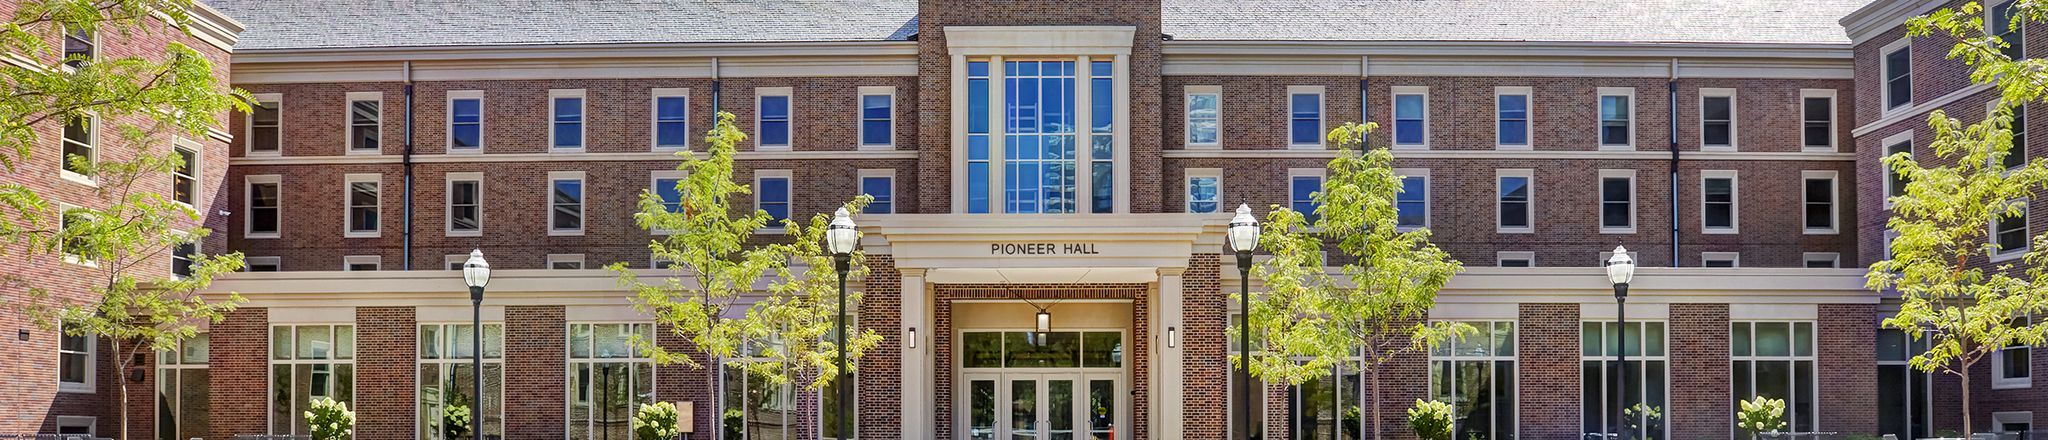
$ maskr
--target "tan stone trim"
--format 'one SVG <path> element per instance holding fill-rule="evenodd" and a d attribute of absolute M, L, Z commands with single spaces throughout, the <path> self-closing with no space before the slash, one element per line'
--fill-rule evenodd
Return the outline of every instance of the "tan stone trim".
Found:
<path fill-rule="evenodd" d="M 1438 149 L 1434 150 L 1395 150 L 1394 155 L 1398 158 L 1427 159 L 1540 159 L 1613 160 L 1645 160 L 1668 159 L 1670 152 L 1658 150 L 1628 151 L 1568 151 L 1468 149 Z M 1854 153 L 1824 152 L 1748 152 L 1726 151 L 1686 151 L 1686 160 L 1733 160 L 1756 161 L 1784 160 L 1789 161 L 1855 161 Z M 1250 150 L 1196 150 L 1178 149 L 1162 151 L 1163 158 L 1262 158 L 1277 159 L 1300 158 L 1327 159 L 1335 157 L 1337 150 L 1268 149 Z"/>
<path fill-rule="evenodd" d="M 187 12 L 192 19 L 189 23 L 192 35 L 223 51 L 234 53 L 234 47 L 238 42 L 239 34 L 246 29 L 245 25 L 229 16 L 201 2 L 192 2 L 191 7 Z"/>
<path fill-rule="evenodd" d="M 1423 55 L 1373 55 L 1368 68 L 1355 53 L 1285 54 L 1259 53 L 1255 54 L 1210 53 L 1170 54 L 1163 61 L 1162 74 L 1169 76 L 1366 76 L 1407 76 L 1530 77 L 1671 77 L 1671 60 L 1608 57 L 1591 55 L 1531 57 L 1529 53 L 1510 52 L 1492 56 Z M 1798 79 L 1853 79 L 1851 60 L 1836 57 L 1790 59 L 1789 58 L 1689 58 L 1677 60 L 1680 78 L 1775 78 Z"/>
<path fill-rule="evenodd" d="M 1837 59 L 1846 62 L 1853 57 L 1850 45 L 1822 43 L 1659 43 L 1651 42 L 1631 43 L 1599 41 L 1576 42 L 1570 41 L 1440 41 L 1418 40 L 1383 41 L 1272 41 L 1174 40 L 1162 42 L 1162 53 L 1169 58 L 1181 55 L 1343 55 L 1355 64 L 1358 56 L 1372 56 L 1374 67 L 1378 66 L 1382 56 L 1549 57 L 1588 58 L 1614 57 L 1635 58 L 1730 58 Z"/>
<path fill-rule="evenodd" d="M 492 45 L 449 47 L 387 47 L 243 50 L 236 54 L 236 64 L 331 62 L 499 60 L 530 59 L 672 58 L 751 57 L 836 57 L 856 58 L 880 56 L 917 56 L 916 41 L 859 41 L 855 42 L 775 42 L 602 44 L 532 45 Z"/>
<path fill-rule="evenodd" d="M 943 29 L 949 53 L 971 55 L 1014 55 L 1037 56 L 1068 55 L 1129 55 L 1134 41 L 1135 27 L 1129 26 L 947 26 Z"/>
<path fill-rule="evenodd" d="M 592 162 L 681 160 L 675 152 L 657 152 L 611 153 L 580 153 L 568 158 L 559 153 L 435 154 L 413 155 L 414 163 L 479 163 L 588 161 Z M 736 160 L 848 160 L 871 159 L 916 159 L 917 151 L 881 150 L 863 150 L 859 151 L 744 151 L 736 154 Z M 294 165 L 389 164 L 396 164 L 402 162 L 402 155 L 379 155 L 235 157 L 230 160 L 232 166 Z"/>
<path fill-rule="evenodd" d="M 1916 126 L 1923 122 L 1927 113 L 1958 101 L 1992 89 L 1994 85 L 1988 84 L 1974 84 L 1925 102 L 1915 102 L 1907 106 L 1883 112 L 1883 116 L 1872 122 L 1859 126 L 1852 130 L 1852 137 L 1859 137 L 1902 122 L 1912 121 Z"/>

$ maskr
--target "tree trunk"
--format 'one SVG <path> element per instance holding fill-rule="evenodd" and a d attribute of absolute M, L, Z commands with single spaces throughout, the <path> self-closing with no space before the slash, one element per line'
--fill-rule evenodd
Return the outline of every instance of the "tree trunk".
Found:
<path fill-rule="evenodd" d="M 1372 404 L 1368 410 L 1372 426 L 1372 440 L 1381 440 L 1381 424 L 1379 411 L 1381 404 L 1381 386 L 1378 367 L 1367 369 L 1372 383 Z"/>
<path fill-rule="evenodd" d="M 1962 412 L 1963 433 L 1961 433 L 1962 437 L 1967 438 L 1971 437 L 1974 433 L 1971 415 L 1971 397 L 1970 376 L 1968 370 L 1969 366 L 1965 365 L 1959 372 L 1961 399 L 1960 405 Z"/>
<path fill-rule="evenodd" d="M 122 350 L 120 341 L 116 338 L 111 340 L 117 368 L 114 377 L 118 383 L 119 399 L 116 403 L 119 409 L 120 429 L 119 440 L 128 440 L 129 434 L 129 386 L 123 371 L 124 362 L 121 358 Z"/>

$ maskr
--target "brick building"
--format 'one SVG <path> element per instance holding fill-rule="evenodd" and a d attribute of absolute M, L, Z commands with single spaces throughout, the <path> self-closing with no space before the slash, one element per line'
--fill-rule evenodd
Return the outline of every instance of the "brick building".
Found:
<path fill-rule="evenodd" d="M 1957 427 L 1954 384 L 1904 370 L 1902 336 L 1877 328 L 1890 303 L 1863 287 L 1862 267 L 1882 257 L 1885 177 L 1875 160 L 1933 109 L 1983 108 L 1987 99 L 1938 39 L 1900 40 L 1902 19 L 1944 4 L 1921 1 L 1724 2 L 1703 8 L 1686 1 L 1382 2 L 1159 0 L 793 0 L 773 2 L 655 1 L 478 4 L 441 0 L 375 6 L 294 0 L 206 0 L 221 13 L 223 72 L 260 102 L 203 145 L 202 211 L 218 234 L 203 252 L 243 251 L 252 270 L 215 283 L 250 300 L 200 341 L 130 377 L 83 353 L 93 378 L 156 385 L 159 397 L 135 433 L 165 439 L 307 433 L 296 415 L 318 396 L 351 402 L 362 440 L 445 439 L 443 410 L 479 407 L 486 437 L 547 440 L 626 439 L 632 405 L 655 400 L 691 403 L 692 438 L 1174 439 L 1371 437 L 1365 411 L 1378 411 L 1388 438 L 1409 438 L 1403 410 L 1422 397 L 1458 402 L 1461 438 L 1573 439 L 1615 429 L 1612 401 L 1646 404 L 1662 415 L 1633 421 L 1654 438 L 1734 438 L 1734 401 L 1759 394 L 1789 399 L 1791 431 L 1923 435 Z M 738 176 L 756 188 L 750 206 L 793 218 L 828 211 L 860 193 L 885 201 L 857 214 L 869 259 L 857 323 L 884 338 L 858 365 L 856 433 L 837 433 L 823 392 L 766 385 L 736 369 L 658 365 L 622 347 L 636 333 L 677 349 L 687 343 L 653 325 L 602 266 L 619 261 L 658 274 L 631 215 L 639 193 L 673 187 L 678 160 L 720 111 L 733 113 L 750 137 L 738 153 Z M 1443 292 L 1430 319 L 1473 322 L 1483 337 L 1397 359 L 1380 372 L 1383 406 L 1370 407 L 1371 384 L 1354 366 L 1305 385 L 1252 384 L 1230 370 L 1225 330 L 1242 277 L 1222 235 L 1234 205 L 1307 207 L 1333 153 L 1320 134 L 1350 120 L 1378 122 L 1369 144 L 1393 149 L 1406 184 L 1401 217 L 1468 266 Z M 59 338 L 36 331 L 0 367 L 29 385 L 0 399 L 18 415 L 0 428 L 56 431 L 61 421 L 112 432 L 107 392 L 54 386 Z M 2027 381 L 2033 354 L 2022 347 L 1985 366 L 1982 425 L 2022 431 L 2048 402 Z M 455 266 L 479 248 L 498 271 L 483 308 L 486 391 L 471 395 L 469 301 Z M 1625 244 L 1640 263 L 1623 325 L 1600 263 Z M 47 173 L 9 176 L 63 186 L 53 163 Z M 1628 385 L 1610 390 L 1625 349 Z M 1038 312 L 1051 314 L 1051 333 L 1034 332 Z M 1238 415 L 1248 393 L 1254 418 Z"/>

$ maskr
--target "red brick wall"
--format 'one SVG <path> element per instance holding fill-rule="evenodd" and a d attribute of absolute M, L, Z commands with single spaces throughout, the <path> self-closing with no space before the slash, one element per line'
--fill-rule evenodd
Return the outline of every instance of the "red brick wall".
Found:
<path fill-rule="evenodd" d="M 1538 440 L 1571 440 L 1580 438 L 1581 429 L 1580 326 L 1579 305 L 1574 303 L 1526 303 L 1520 305 L 1517 326 L 1518 365 L 1519 369 L 1518 402 L 1519 438 Z"/>
<path fill-rule="evenodd" d="M 1877 431 L 1877 413 L 1871 409 L 1877 407 L 1876 355 L 1875 349 L 1877 313 L 1875 304 L 1823 304 L 1818 306 L 1817 332 L 1820 342 L 1817 351 L 1820 405 L 1820 428 L 1825 431 L 1853 433 L 1869 433 Z M 1937 400 L 1934 405 L 1938 413 L 1945 405 Z"/>
<path fill-rule="evenodd" d="M 871 350 L 865 353 L 856 366 L 859 384 L 857 432 L 861 438 L 874 439 L 898 438 L 902 436 L 902 404 L 906 400 L 901 391 L 902 370 L 901 351 L 905 342 L 901 330 L 902 273 L 895 266 L 891 254 L 866 254 L 863 264 L 869 269 L 868 275 L 860 283 L 862 301 L 859 305 L 858 328 L 874 329 L 881 337 L 881 341 Z M 933 329 L 922 329 L 920 337 L 936 342 L 945 338 L 930 337 L 944 333 L 933 333 Z"/>
<path fill-rule="evenodd" d="M 210 327 L 209 373 L 211 398 L 208 412 L 210 431 L 209 438 L 231 438 L 236 435 L 268 434 L 269 332 L 268 310 L 263 308 L 241 308 L 227 314 L 226 319 Z"/>
<path fill-rule="evenodd" d="M 1180 366 L 1182 378 L 1182 432 L 1186 439 L 1221 439 L 1226 437 L 1227 424 L 1239 399 L 1231 394 L 1228 385 L 1230 371 L 1228 326 L 1231 315 L 1229 311 L 1230 296 L 1221 287 L 1221 254 L 1201 253 L 1190 258 L 1187 269 L 1182 275 L 1182 320 L 1181 338 L 1182 362 Z"/>
<path fill-rule="evenodd" d="M 1725 304 L 1671 304 L 1669 308 L 1668 330 L 1670 363 L 1669 402 L 1669 431 L 1674 438 L 1721 438 L 1731 435 L 1734 424 L 1729 333 L 1729 306 Z M 1875 408 L 1874 403 L 1864 408 Z"/>
<path fill-rule="evenodd" d="M 353 408 L 357 413 L 356 439 L 364 440 L 410 440 L 417 436 L 418 380 L 418 333 L 415 307 L 358 307 L 356 311 L 356 376 L 367 380 L 357 380 Z"/>
<path fill-rule="evenodd" d="M 695 346 L 686 335 L 677 334 L 670 325 L 656 324 L 655 343 L 661 348 L 672 353 L 686 353 L 700 367 L 694 368 L 680 364 L 656 366 L 655 393 L 656 400 L 677 403 L 689 402 L 693 404 L 691 413 L 686 416 L 692 420 L 694 432 L 699 435 L 708 435 L 720 426 L 715 406 L 718 402 L 713 386 L 719 371 L 709 358 L 697 352 Z"/>
<path fill-rule="evenodd" d="M 565 309 L 561 306 L 506 306 L 505 357 L 506 433 L 519 433 L 524 439 L 559 440 L 565 437 L 567 404 L 566 395 L 566 330 Z"/>

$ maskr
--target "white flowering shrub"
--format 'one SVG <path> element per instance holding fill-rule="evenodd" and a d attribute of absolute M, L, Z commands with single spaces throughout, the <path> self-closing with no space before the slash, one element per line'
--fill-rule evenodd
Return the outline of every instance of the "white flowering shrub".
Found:
<path fill-rule="evenodd" d="M 304 416 L 311 430 L 311 440 L 345 440 L 351 437 L 355 423 L 355 416 L 353 411 L 349 410 L 346 404 L 329 398 L 321 398 L 311 402 L 311 408 L 304 412 Z"/>
<path fill-rule="evenodd" d="M 679 424 L 680 415 L 675 405 L 669 402 L 658 402 L 651 404 L 641 405 L 632 420 L 632 425 L 635 435 L 635 440 L 677 440 L 681 434 Z"/>

